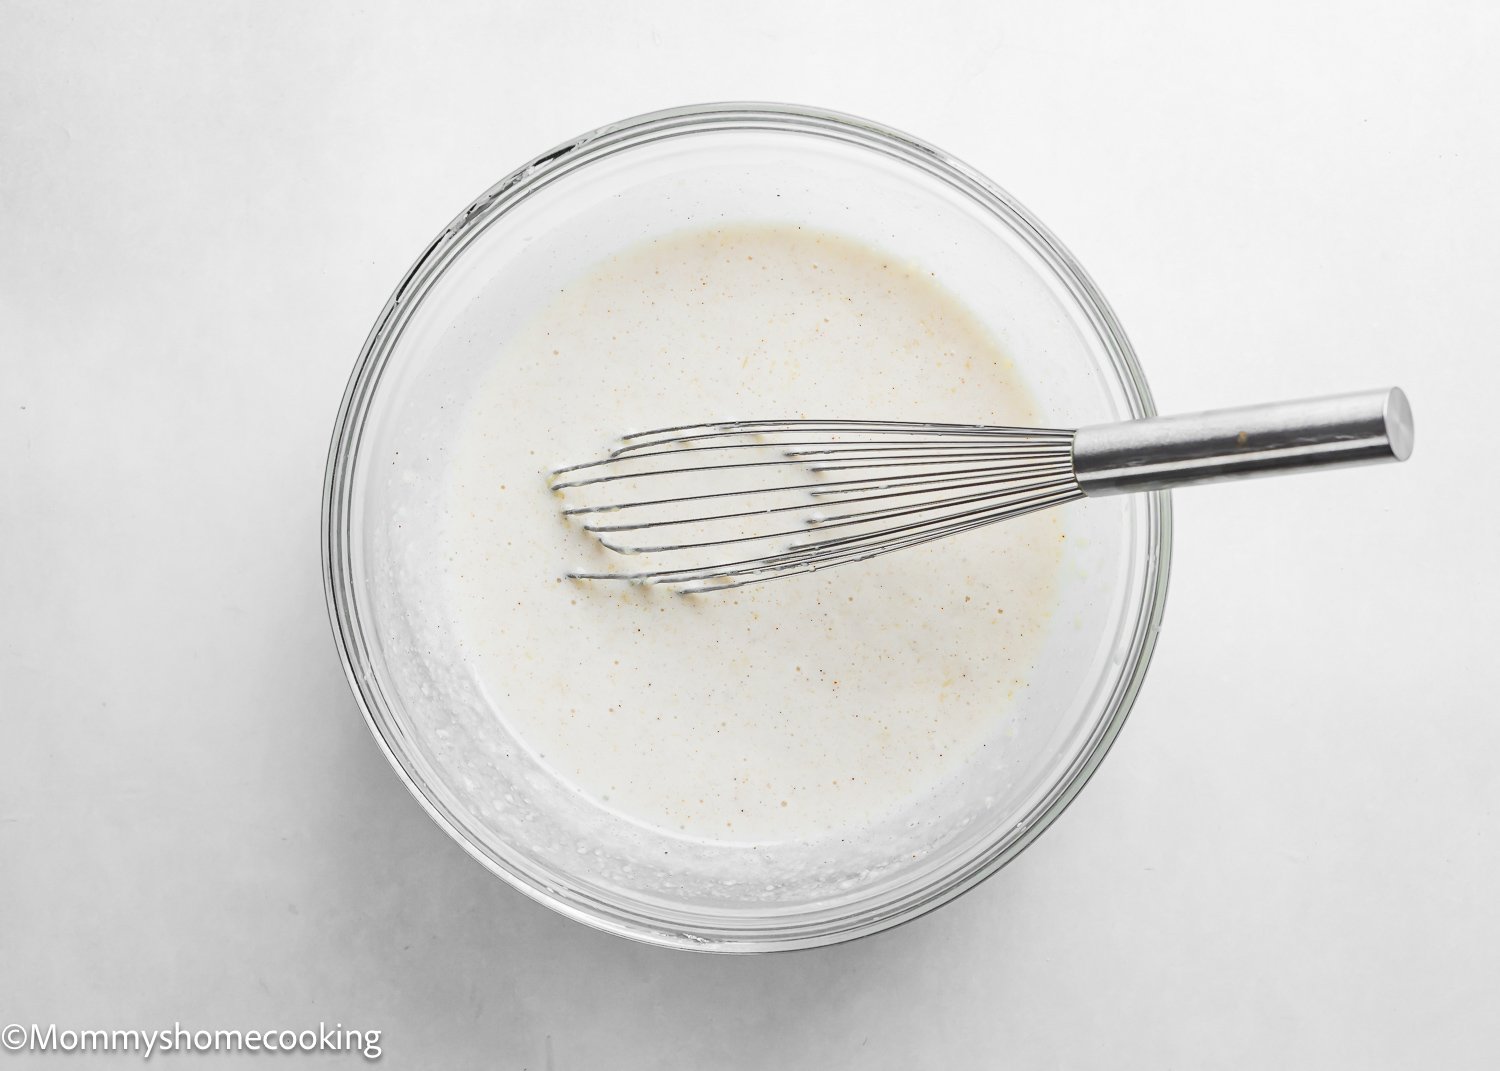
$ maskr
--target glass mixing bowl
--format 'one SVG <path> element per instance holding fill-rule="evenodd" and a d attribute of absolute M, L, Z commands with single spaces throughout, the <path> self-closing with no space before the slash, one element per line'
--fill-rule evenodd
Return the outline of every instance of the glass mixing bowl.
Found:
<path fill-rule="evenodd" d="M 326 592 L 337 643 L 353 690 L 388 758 L 433 818 L 483 864 L 527 895 L 571 917 L 610 932 L 671 947 L 733 952 L 784 950 L 845 941 L 908 921 L 972 887 L 1011 860 L 1060 814 L 1102 759 L 1125 719 L 1144 676 L 1161 616 L 1168 572 L 1171 506 L 1165 492 L 1070 503 L 1057 603 L 1023 705 L 1000 716 L 1010 721 L 1004 754 L 978 773 L 983 792 L 947 801 L 955 819 L 937 830 L 917 821 L 879 832 L 867 853 L 762 886 L 714 879 L 727 847 L 688 845 L 663 866 L 647 835 L 571 793 L 515 739 L 464 665 L 441 599 L 410 599 L 438 570 L 443 456 L 465 399 L 504 339 L 565 283 L 607 255 L 655 237 L 713 221 L 802 223 L 856 237 L 922 265 L 970 308 L 1019 366 L 1045 424 L 1063 428 L 1153 415 L 1149 391 L 1116 318 L 1073 258 L 1024 208 L 974 170 L 921 141 L 861 119 L 807 108 L 764 104 L 719 104 L 662 111 L 601 128 L 537 157 L 486 191 L 439 233 L 402 280 L 372 328 L 342 401 L 327 466 L 322 537 Z"/>

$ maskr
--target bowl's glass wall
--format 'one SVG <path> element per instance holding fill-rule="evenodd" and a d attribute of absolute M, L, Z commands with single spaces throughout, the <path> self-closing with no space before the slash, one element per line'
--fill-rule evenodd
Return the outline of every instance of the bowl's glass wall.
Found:
<path fill-rule="evenodd" d="M 738 107 L 665 112 L 606 129 L 511 176 L 459 217 L 415 267 L 377 325 L 350 388 L 330 464 L 327 534 L 331 602 L 352 679 L 387 751 L 431 810 L 470 850 L 525 891 L 588 922 L 625 934 L 682 946 L 750 950 L 827 943 L 895 924 L 963 890 L 1009 858 L 1054 817 L 1102 755 L 1129 706 L 1150 648 L 1165 583 L 1166 497 L 1124 497 L 1071 504 L 1058 606 L 1024 700 L 1005 712 L 1007 744 L 999 759 L 955 787 L 917 813 L 903 813 L 843 855 L 785 845 L 768 881 L 747 880 L 722 846 L 671 842 L 671 866 L 661 864 L 666 836 L 588 805 L 519 747 L 466 667 L 441 598 L 410 599 L 410 591 L 441 591 L 443 469 L 464 401 L 504 340 L 568 281 L 607 255 L 643 240 L 715 221 L 797 223 L 850 235 L 928 268 L 979 316 L 1020 366 L 1046 423 L 1065 428 L 1150 413 L 1150 401 L 1118 327 L 1066 254 L 1007 198 L 934 151 L 868 125 L 800 110 Z"/>

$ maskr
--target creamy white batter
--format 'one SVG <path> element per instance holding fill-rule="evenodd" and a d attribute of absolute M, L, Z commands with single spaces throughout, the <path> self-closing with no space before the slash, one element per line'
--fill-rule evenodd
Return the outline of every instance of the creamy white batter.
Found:
<path fill-rule="evenodd" d="M 714 419 L 797 416 L 1035 424 L 1032 402 L 1012 363 L 967 310 L 924 272 L 852 239 L 801 228 L 748 225 L 689 231 L 626 251 L 571 284 L 494 355 L 494 367 L 467 407 L 449 469 L 446 574 L 462 651 L 492 706 L 540 761 L 603 807 L 671 834 L 709 841 L 766 844 L 850 835 L 954 776 L 982 749 L 1003 748 L 1002 715 L 1026 684 L 1052 604 L 1066 518 L 1053 510 L 864 563 L 716 595 L 685 598 L 663 589 L 560 579 L 570 566 L 621 566 L 562 516 L 546 478 L 553 466 L 597 457 L 622 432 Z"/>

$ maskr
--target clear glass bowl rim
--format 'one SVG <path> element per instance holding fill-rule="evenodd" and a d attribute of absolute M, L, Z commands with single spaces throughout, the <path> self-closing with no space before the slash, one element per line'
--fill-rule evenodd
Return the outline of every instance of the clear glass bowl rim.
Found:
<path fill-rule="evenodd" d="M 351 566 L 351 500 L 358 448 L 366 415 L 406 317 L 477 233 L 531 193 L 592 160 L 659 139 L 712 130 L 782 130 L 833 138 L 878 151 L 945 180 L 1023 235 L 1085 311 L 1109 355 L 1137 418 L 1156 414 L 1150 391 L 1121 325 L 1085 271 L 1055 237 L 1017 201 L 976 170 L 917 138 L 859 117 L 807 106 L 754 102 L 725 102 L 679 107 L 647 113 L 593 130 L 532 159 L 482 193 L 437 236 L 402 278 L 369 333 L 343 394 L 328 453 L 321 513 L 321 552 L 326 604 L 338 651 L 352 691 L 378 744 L 405 784 L 437 824 L 492 872 L 529 897 L 569 917 L 609 933 L 665 947 L 716 952 L 770 952 L 816 947 L 855 939 L 910 921 L 971 889 L 1010 862 L 1052 824 L 1087 782 L 1122 728 L 1148 669 L 1165 604 L 1171 552 L 1171 504 L 1168 492 L 1147 494 L 1146 578 L 1125 665 L 1085 746 L 1043 799 L 1004 836 L 915 892 L 814 921 L 769 918 L 750 925 L 710 921 L 691 912 L 650 912 L 641 904 L 570 886 L 567 879 L 498 855 L 474 837 L 426 782 L 402 743 L 404 735 L 379 686 L 356 613 Z"/>

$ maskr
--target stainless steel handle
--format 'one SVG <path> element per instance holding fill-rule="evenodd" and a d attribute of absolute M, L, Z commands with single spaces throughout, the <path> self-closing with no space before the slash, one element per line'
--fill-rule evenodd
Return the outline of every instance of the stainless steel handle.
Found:
<path fill-rule="evenodd" d="M 1413 448 L 1413 419 L 1409 403 L 1399 387 L 1380 390 L 1079 428 L 1073 442 L 1073 469 L 1081 490 L 1093 496 L 1157 489 L 1334 466 L 1406 460 Z"/>

